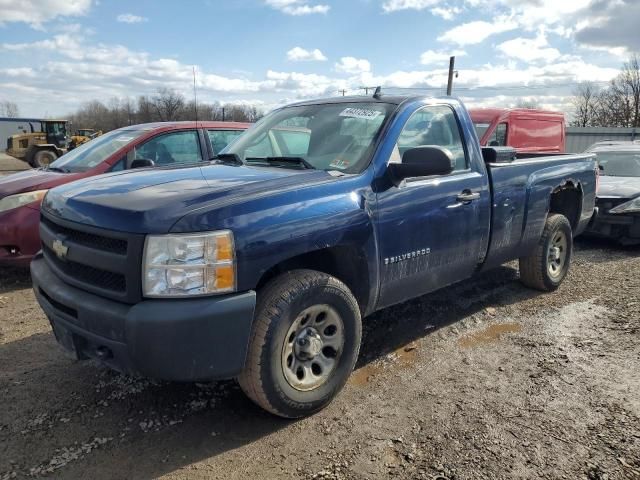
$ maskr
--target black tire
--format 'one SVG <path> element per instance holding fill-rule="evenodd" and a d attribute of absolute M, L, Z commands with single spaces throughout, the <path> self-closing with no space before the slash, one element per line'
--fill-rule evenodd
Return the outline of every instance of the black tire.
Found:
<path fill-rule="evenodd" d="M 37 168 L 44 168 L 48 167 L 51 163 L 57 159 L 57 155 L 53 152 L 49 150 L 41 150 L 36 152 L 33 158 L 33 166 Z"/>
<path fill-rule="evenodd" d="M 530 256 L 519 258 L 520 278 L 523 284 L 529 287 L 543 291 L 552 291 L 557 289 L 567 274 L 570 266 L 573 248 L 571 225 L 566 217 L 560 214 L 550 214 L 547 218 L 542 235 L 536 248 Z M 560 237 L 564 237 L 566 243 L 555 243 Z M 552 258 L 558 255 L 563 255 L 563 260 Z M 551 253 L 554 248 L 558 248 L 557 253 Z"/>
<path fill-rule="evenodd" d="M 241 388 L 256 404 L 273 414 L 287 418 L 300 418 L 318 411 L 328 405 L 346 383 L 355 365 L 359 351 L 362 331 L 360 311 L 356 300 L 346 285 L 336 278 L 321 272 L 310 270 L 294 270 L 283 274 L 270 281 L 259 293 L 247 358 L 244 369 L 238 379 Z M 344 339 L 341 350 L 336 356 L 334 364 L 323 383 L 309 391 L 302 391 L 294 387 L 285 375 L 285 341 L 300 318 L 302 312 L 327 305 L 340 316 Z M 307 320 L 309 326 L 319 318 Z M 293 345 L 293 341 L 287 339 L 288 345 Z"/>

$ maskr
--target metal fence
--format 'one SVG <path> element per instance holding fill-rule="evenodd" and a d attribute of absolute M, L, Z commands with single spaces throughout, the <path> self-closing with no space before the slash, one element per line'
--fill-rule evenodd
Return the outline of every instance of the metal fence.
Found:
<path fill-rule="evenodd" d="M 593 144 L 600 141 L 611 140 L 635 140 L 640 139 L 640 128 L 620 128 L 598 127 L 566 127 L 566 153 L 578 153 L 583 152 Z"/>

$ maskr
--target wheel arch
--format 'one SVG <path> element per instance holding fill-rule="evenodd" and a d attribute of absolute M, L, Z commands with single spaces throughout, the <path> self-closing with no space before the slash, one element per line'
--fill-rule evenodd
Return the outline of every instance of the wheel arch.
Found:
<path fill-rule="evenodd" d="M 360 310 L 363 315 L 372 308 L 370 304 L 373 300 L 371 292 L 371 281 L 367 259 L 363 248 L 355 245 L 337 245 L 300 254 L 289 258 L 278 263 L 263 273 L 258 282 L 256 287 L 258 291 L 272 279 L 285 272 L 298 269 L 307 269 L 319 271 L 333 276 L 343 282 L 352 292 L 358 303 Z"/>
<path fill-rule="evenodd" d="M 548 214 L 556 213 L 564 215 L 569 221 L 573 232 L 577 230 L 581 217 L 583 198 L 583 191 L 581 183 L 571 180 L 567 180 L 560 185 L 553 189 L 549 198 Z"/>

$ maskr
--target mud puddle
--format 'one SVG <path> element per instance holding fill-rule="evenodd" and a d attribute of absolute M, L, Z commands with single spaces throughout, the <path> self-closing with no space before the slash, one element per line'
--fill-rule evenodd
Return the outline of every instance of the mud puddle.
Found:
<path fill-rule="evenodd" d="M 522 329 L 522 325 L 517 323 L 501 323 L 499 324 L 493 324 L 481 331 L 464 337 L 458 341 L 459 346 L 463 348 L 471 348 L 491 344 L 500 340 L 503 335 L 520 332 Z"/>

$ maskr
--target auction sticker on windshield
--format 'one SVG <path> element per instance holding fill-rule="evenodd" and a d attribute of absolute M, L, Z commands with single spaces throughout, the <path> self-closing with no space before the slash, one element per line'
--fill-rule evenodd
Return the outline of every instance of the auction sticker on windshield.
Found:
<path fill-rule="evenodd" d="M 349 107 L 342 111 L 338 116 L 345 117 L 357 118 L 366 119 L 373 119 L 382 114 L 382 112 L 375 110 L 366 109 Z"/>

